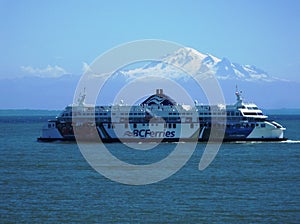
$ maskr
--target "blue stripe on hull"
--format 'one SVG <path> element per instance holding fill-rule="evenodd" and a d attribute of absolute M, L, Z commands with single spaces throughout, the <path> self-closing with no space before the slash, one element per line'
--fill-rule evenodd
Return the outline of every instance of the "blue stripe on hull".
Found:
<path fill-rule="evenodd" d="M 225 132 L 225 137 L 223 138 L 228 139 L 243 139 L 247 138 L 248 135 L 252 132 L 254 128 L 227 128 Z"/>
<path fill-rule="evenodd" d="M 249 127 L 250 128 L 226 128 L 224 136 L 224 140 L 227 141 L 228 139 L 228 141 L 232 139 L 235 140 L 241 139 L 242 140 L 246 139 L 249 134 L 253 131 L 253 128 Z M 211 128 L 208 128 L 206 126 L 201 139 L 198 140 L 202 141 L 206 141 L 208 140 L 210 136 Z M 222 132 L 220 129 L 220 136 L 224 134 Z M 219 130 L 216 130 L 216 134 L 218 131 Z"/>

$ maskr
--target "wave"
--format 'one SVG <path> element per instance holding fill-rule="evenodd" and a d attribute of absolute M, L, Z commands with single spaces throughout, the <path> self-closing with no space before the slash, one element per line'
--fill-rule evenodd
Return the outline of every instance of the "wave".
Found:
<path fill-rule="evenodd" d="M 300 140 L 286 140 L 284 141 L 279 142 L 282 143 L 291 143 L 296 144 L 294 143 L 299 144 L 300 142 Z"/>
<path fill-rule="evenodd" d="M 272 143 L 276 144 L 281 143 L 298 144 L 300 144 L 300 140 L 291 140 L 275 141 L 244 141 L 240 140 L 242 141 L 235 141 L 229 142 L 225 142 L 225 144 L 268 144 Z"/>

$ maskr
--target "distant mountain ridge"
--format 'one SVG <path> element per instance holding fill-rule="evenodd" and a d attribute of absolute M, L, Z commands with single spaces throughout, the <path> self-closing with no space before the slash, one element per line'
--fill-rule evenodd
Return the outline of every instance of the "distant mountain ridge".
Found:
<path fill-rule="evenodd" d="M 110 104 L 118 92 L 131 81 L 140 77 L 147 77 L 154 74 L 159 77 L 165 77 L 174 80 L 180 85 L 192 93 L 191 98 L 197 100 L 201 103 L 205 103 L 205 96 L 201 96 L 193 87 L 190 81 L 191 77 L 185 74 L 184 71 L 201 78 L 209 78 L 214 76 L 218 79 L 224 95 L 227 104 L 235 103 L 235 86 L 238 85 L 240 90 L 243 90 L 243 95 L 246 101 L 255 102 L 260 108 L 300 108 L 300 99 L 297 94 L 300 88 L 300 83 L 289 81 L 284 81 L 270 75 L 262 69 L 258 68 L 253 65 L 243 65 L 231 62 L 227 57 L 221 59 L 210 54 L 204 54 L 192 48 L 182 48 L 169 55 L 162 56 L 161 60 L 155 61 L 142 66 L 129 69 L 122 69 L 112 76 L 110 82 L 106 82 L 106 90 L 107 94 L 98 102 L 101 104 Z M 59 77 L 35 77 L 31 76 L 12 79 L 2 79 L 0 82 L 0 109 L 61 109 L 73 102 L 74 93 L 81 76 L 67 74 Z M 153 86 L 153 91 L 159 86 Z M 168 66 L 170 64 L 175 66 Z"/>
<path fill-rule="evenodd" d="M 157 62 L 153 62 L 141 69 L 132 70 L 128 71 L 122 71 L 122 74 L 128 76 L 138 76 L 142 74 L 155 73 L 171 74 L 173 78 L 179 77 L 178 74 L 174 75 L 175 71 L 167 67 L 164 63 L 176 66 L 176 67 L 181 68 L 191 74 L 206 76 L 210 76 L 214 75 L 217 79 L 222 80 L 254 81 L 266 81 L 268 82 L 280 80 L 279 79 L 271 76 L 263 70 L 253 65 L 240 65 L 240 64 L 231 62 L 228 58 L 219 58 L 210 54 L 204 54 L 194 49 L 185 47 L 187 48 L 181 48 L 172 54 L 166 56 L 161 58 L 161 63 Z"/>

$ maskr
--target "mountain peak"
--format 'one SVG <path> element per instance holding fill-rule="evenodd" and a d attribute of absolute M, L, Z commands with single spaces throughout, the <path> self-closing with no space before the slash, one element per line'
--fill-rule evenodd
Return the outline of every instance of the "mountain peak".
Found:
<path fill-rule="evenodd" d="M 182 62 L 186 63 L 192 61 L 192 60 L 201 61 L 208 55 L 201 53 L 198 51 L 192 48 L 186 47 L 184 47 L 179 49 L 172 54 L 168 55 L 167 57 L 163 58 L 163 61 L 170 62 L 170 61 L 179 63 Z"/>
<path fill-rule="evenodd" d="M 192 48 L 188 47 L 184 47 L 179 49 L 161 60 L 165 62 L 182 68 L 188 72 L 192 74 L 203 74 L 208 72 L 215 75 L 219 79 L 232 79 L 250 81 L 262 80 L 265 81 L 272 81 L 273 79 L 264 71 L 252 65 L 241 65 L 237 63 L 232 63 L 228 58 L 224 57 L 221 59 L 210 54 L 202 53 Z"/>
<path fill-rule="evenodd" d="M 202 61 L 209 55 L 201 53 L 200 52 L 192 48 L 186 47 L 179 49 L 172 54 L 169 55 L 163 58 L 162 57 L 162 61 L 168 64 L 170 64 L 183 69 L 188 72 L 193 74 L 200 70 L 203 65 Z"/>

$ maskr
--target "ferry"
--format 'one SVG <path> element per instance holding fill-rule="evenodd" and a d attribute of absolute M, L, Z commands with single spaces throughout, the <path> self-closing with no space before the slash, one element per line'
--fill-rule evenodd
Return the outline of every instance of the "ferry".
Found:
<path fill-rule="evenodd" d="M 157 89 L 155 94 L 150 96 L 138 105 L 131 106 L 125 105 L 122 101 L 119 105 L 101 106 L 86 105 L 84 102 L 85 98 L 85 93 L 81 96 L 77 103 L 66 107 L 55 119 L 49 120 L 47 124 L 42 130 L 42 134 L 37 141 L 57 141 L 94 140 L 104 142 L 139 142 L 148 141 L 159 142 L 163 141 L 167 142 L 190 141 L 209 141 L 211 133 L 215 133 L 214 138 L 225 142 L 230 141 L 281 141 L 286 140 L 283 133 L 286 129 L 280 124 L 268 118 L 254 103 L 245 103 L 241 96 L 241 92 L 236 91 L 236 103 L 229 105 L 208 105 L 198 104 L 195 100 L 195 105 L 182 105 L 177 103 L 170 97 L 165 94 L 162 89 Z M 215 134 L 220 132 L 219 136 Z"/>

